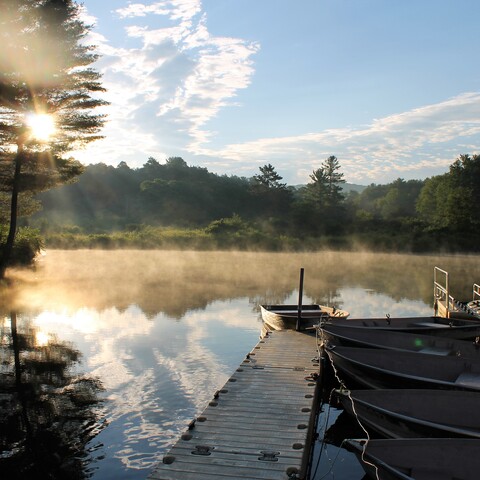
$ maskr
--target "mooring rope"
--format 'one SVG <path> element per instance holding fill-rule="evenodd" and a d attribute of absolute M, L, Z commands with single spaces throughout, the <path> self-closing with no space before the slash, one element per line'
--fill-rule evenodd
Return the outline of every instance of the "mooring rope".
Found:
<path fill-rule="evenodd" d="M 354 401 L 352 397 L 349 389 L 347 389 L 344 383 L 340 378 L 334 363 L 327 350 L 323 349 L 326 351 L 333 369 L 334 375 L 340 385 L 342 390 L 346 393 L 351 403 L 353 413 L 358 424 L 365 433 L 366 435 L 366 441 L 362 446 L 362 452 L 361 457 L 362 461 L 371 466 L 375 469 L 376 480 L 380 480 L 378 467 L 364 458 L 366 448 L 370 440 L 370 436 L 369 433 L 360 420 L 360 419 L 356 410 Z M 335 389 L 332 389 L 329 398 L 329 404 L 321 446 L 314 474 L 312 478 L 314 479 L 319 465 L 325 442 L 325 438 L 326 428 L 329 420 L 332 396 Z M 327 473 L 317 480 L 323 480 L 332 470 L 337 460 L 346 438 L 341 443 L 336 455 Z M 325 340 L 320 323 L 316 329 L 317 347 L 318 354 L 320 359 L 319 329 L 321 331 L 321 341 L 324 346 L 325 344 Z M 330 463 L 332 459 L 328 459 Z"/>

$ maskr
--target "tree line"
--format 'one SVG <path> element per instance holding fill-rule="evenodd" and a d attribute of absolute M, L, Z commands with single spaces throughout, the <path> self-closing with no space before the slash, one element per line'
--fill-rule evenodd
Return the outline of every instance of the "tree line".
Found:
<path fill-rule="evenodd" d="M 360 191 L 347 191 L 339 160 L 334 156 L 328 157 L 310 176 L 309 182 L 302 186 L 288 186 L 272 164 L 261 166 L 258 173 L 250 178 L 214 174 L 203 167 L 189 166 L 181 157 L 170 157 L 163 164 L 151 157 L 141 168 L 130 168 L 124 161 L 116 167 L 98 164 L 88 166 L 77 182 L 39 194 L 36 198 L 44 206 L 24 223 L 35 227 L 57 244 L 62 234 L 117 236 L 119 231 L 130 232 L 172 228 L 185 232 L 194 229 L 198 232 L 222 239 L 230 247 L 235 247 L 234 240 L 247 235 L 252 238 L 289 238 L 296 249 L 323 247 L 349 248 L 358 246 L 391 250 L 434 251 L 440 249 L 451 251 L 478 251 L 478 238 L 476 233 L 480 220 L 476 205 L 480 180 L 480 155 L 460 155 L 447 173 L 424 180 L 405 180 L 400 178 L 386 185 L 371 184 Z M 238 246 L 248 248 L 248 240 Z"/>

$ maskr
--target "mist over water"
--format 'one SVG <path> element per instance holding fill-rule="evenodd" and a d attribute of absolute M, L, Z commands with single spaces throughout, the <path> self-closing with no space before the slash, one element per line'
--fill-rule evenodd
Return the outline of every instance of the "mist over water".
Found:
<path fill-rule="evenodd" d="M 298 299 L 299 268 L 305 267 L 304 302 L 332 305 L 348 310 L 352 317 L 433 315 L 433 267 L 438 266 L 449 272 L 451 292 L 458 299 L 470 299 L 472 283 L 480 281 L 480 258 L 475 256 L 425 256 L 331 252 L 308 254 L 231 252 L 117 251 L 80 250 L 76 251 L 48 251 L 32 270 L 16 270 L 11 273 L 12 286 L 0 292 L 2 324 L 1 337 L 5 368 L 1 382 L 14 370 L 13 336 L 11 312 L 16 312 L 16 335 L 24 341 L 23 357 L 37 358 L 41 352 L 46 356 L 55 351 L 77 352 L 63 368 L 65 382 L 62 393 L 81 378 L 94 382 L 95 409 L 84 414 L 95 424 L 81 451 L 71 454 L 82 460 L 84 478 L 144 479 L 193 418 L 203 410 L 215 391 L 221 387 L 258 340 L 261 327 L 258 305 L 264 303 L 296 303 Z M 44 377 L 37 379 L 39 385 L 45 385 Z M 7 461 L 2 453 L 0 467 Z M 44 363 L 42 368 L 58 368 Z M 39 419 L 38 429 L 46 428 Z"/>
<path fill-rule="evenodd" d="M 452 294 L 457 298 L 470 297 L 473 283 L 479 281 L 477 274 L 480 261 L 478 256 L 428 256 L 341 252 L 299 253 L 199 252 L 119 250 L 109 251 L 93 250 L 57 251 L 51 250 L 39 259 L 34 270 L 18 270 L 11 273 L 15 283 L 9 291 L 2 292 L 3 302 L 17 309 L 30 311 L 57 308 L 76 310 L 85 307 L 101 310 L 112 307 L 122 310 L 134 304 L 149 316 L 162 312 L 179 320 L 187 310 L 204 308 L 212 301 L 248 297 L 252 303 L 283 303 L 297 291 L 300 267 L 305 267 L 304 297 L 316 303 L 332 303 L 350 309 L 350 297 L 338 297 L 345 288 L 364 289 L 373 294 L 378 293 L 387 295 L 398 301 L 404 299 L 432 303 L 433 267 L 438 266 L 450 272 Z M 353 316 L 360 316 L 354 307 L 351 311 Z M 376 312 L 365 312 L 367 316 Z"/>

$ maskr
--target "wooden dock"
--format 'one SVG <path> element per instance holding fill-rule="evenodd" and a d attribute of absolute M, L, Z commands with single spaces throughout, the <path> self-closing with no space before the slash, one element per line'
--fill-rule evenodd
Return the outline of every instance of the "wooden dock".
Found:
<path fill-rule="evenodd" d="M 192 422 L 188 428 L 149 477 L 150 480 L 209 480 L 248 479 L 289 480 L 306 478 L 318 405 L 319 386 L 317 381 L 320 370 L 316 336 L 290 330 L 271 332 L 258 343 L 223 387 L 214 396 L 204 412 Z"/>

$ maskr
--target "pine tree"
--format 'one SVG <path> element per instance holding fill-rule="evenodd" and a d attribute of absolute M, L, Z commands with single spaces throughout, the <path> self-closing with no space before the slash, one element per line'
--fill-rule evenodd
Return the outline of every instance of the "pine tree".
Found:
<path fill-rule="evenodd" d="M 307 197 L 314 205 L 318 206 L 322 206 L 327 203 L 328 191 L 328 185 L 329 183 L 323 168 L 319 168 L 314 170 L 310 176 L 311 181 L 307 186 Z"/>
<path fill-rule="evenodd" d="M 75 159 L 67 157 L 67 153 L 101 137 L 98 133 L 105 120 L 103 115 L 94 113 L 94 109 L 107 103 L 96 96 L 105 89 L 101 85 L 101 75 L 90 66 L 98 59 L 94 46 L 85 43 L 85 38 L 90 28 L 80 20 L 80 6 L 71 0 L 0 0 L 0 141 L 0 190 L 7 193 L 10 198 L 10 215 L 8 235 L 5 244 L 0 245 L 0 278 L 4 277 L 6 268 L 10 260 L 17 230 L 18 204 L 20 196 L 45 190 L 59 184 L 71 181 L 83 171 L 83 166 Z M 56 131 L 47 132 L 47 127 L 54 127 Z M 48 140 L 47 133 L 54 133 Z"/>
<path fill-rule="evenodd" d="M 339 172 L 340 165 L 336 156 L 329 156 L 323 163 L 321 167 L 313 171 L 310 177 L 312 182 L 307 185 L 307 192 L 310 199 L 320 207 L 336 207 L 341 203 L 344 198 L 343 194 L 341 193 L 342 189 L 341 184 L 345 182 L 343 174 Z"/>
<path fill-rule="evenodd" d="M 260 172 L 261 173 L 253 176 L 253 186 L 254 190 L 258 190 L 264 192 L 273 189 L 286 189 L 286 184 L 281 182 L 282 178 L 271 164 L 267 164 L 262 167 L 259 167 Z"/>
<path fill-rule="evenodd" d="M 343 173 L 340 173 L 340 165 L 337 157 L 333 156 L 329 156 L 322 165 L 322 169 L 327 183 L 327 188 L 328 192 L 327 196 L 330 207 L 331 206 L 339 204 L 344 198 L 343 194 L 341 193 L 342 189 L 341 184 L 346 183 L 343 177 Z"/>
<path fill-rule="evenodd" d="M 291 199 L 291 192 L 287 187 L 286 183 L 281 182 L 282 177 L 271 164 L 267 164 L 262 167 L 259 167 L 260 173 L 252 177 L 251 184 L 251 192 L 258 203 L 262 205 L 262 213 L 268 216 L 285 215 L 290 207 Z M 261 212 L 257 211 L 257 216 Z"/>

